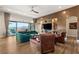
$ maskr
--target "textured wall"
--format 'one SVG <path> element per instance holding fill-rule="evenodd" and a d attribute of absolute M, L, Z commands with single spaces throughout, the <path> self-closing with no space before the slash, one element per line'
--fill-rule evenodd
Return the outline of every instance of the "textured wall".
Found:
<path fill-rule="evenodd" d="M 57 29 L 59 32 L 66 31 L 66 22 L 67 18 L 72 16 L 76 16 L 78 20 L 76 21 L 79 22 L 79 6 L 77 6 L 64 10 L 60 11 L 55 13 L 44 16 L 37 19 L 37 23 L 41 22 L 39 21 L 47 20 L 51 19 L 51 20 L 56 17 L 57 19 L 58 17 L 58 23 L 57 21 L 58 27 L 58 29 Z M 78 30 L 77 28 L 78 32 L 77 33 L 79 37 L 79 24 L 78 26 Z M 63 11 L 64 11 L 67 13 L 63 13 Z M 73 21 L 73 20 L 72 19 L 72 21 Z M 38 28 L 38 30 L 39 30 L 39 29 Z"/>
<path fill-rule="evenodd" d="M 70 29 L 69 27 L 69 23 L 73 23 L 78 21 L 77 17 L 73 16 L 69 17 L 66 21 L 66 30 L 67 36 L 76 37 L 77 37 L 77 34 L 78 30 L 76 29 Z"/>

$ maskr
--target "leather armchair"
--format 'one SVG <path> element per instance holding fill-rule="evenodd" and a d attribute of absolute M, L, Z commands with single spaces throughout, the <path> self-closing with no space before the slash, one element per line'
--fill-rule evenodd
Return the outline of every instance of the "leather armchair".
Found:
<path fill-rule="evenodd" d="M 55 36 L 52 34 L 40 34 L 39 39 L 40 39 L 41 47 L 41 53 L 46 53 L 55 51 L 54 50 L 54 44 Z"/>
<path fill-rule="evenodd" d="M 61 35 L 55 38 L 56 41 L 54 42 L 65 43 L 66 32 L 62 32 Z"/>

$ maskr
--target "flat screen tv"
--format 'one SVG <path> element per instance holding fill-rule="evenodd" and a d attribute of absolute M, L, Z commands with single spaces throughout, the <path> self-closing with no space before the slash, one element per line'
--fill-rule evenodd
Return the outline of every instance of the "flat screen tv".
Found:
<path fill-rule="evenodd" d="M 51 30 L 52 28 L 52 23 L 46 23 L 48 24 L 43 24 L 43 28 L 47 30 Z"/>

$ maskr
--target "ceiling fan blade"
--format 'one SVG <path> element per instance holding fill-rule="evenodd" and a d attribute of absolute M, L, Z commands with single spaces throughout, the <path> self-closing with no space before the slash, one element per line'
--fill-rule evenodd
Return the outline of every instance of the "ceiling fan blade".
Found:
<path fill-rule="evenodd" d="M 34 6 L 32 6 L 32 10 L 31 11 L 35 13 L 40 13 L 34 10 Z"/>
<path fill-rule="evenodd" d="M 40 13 L 34 10 L 31 10 L 35 13 Z"/>

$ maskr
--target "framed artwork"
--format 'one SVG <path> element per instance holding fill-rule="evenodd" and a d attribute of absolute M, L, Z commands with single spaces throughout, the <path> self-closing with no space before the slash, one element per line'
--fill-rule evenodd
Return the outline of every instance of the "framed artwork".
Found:
<path fill-rule="evenodd" d="M 77 29 L 77 22 L 73 22 L 75 23 L 69 23 L 69 29 Z"/>

